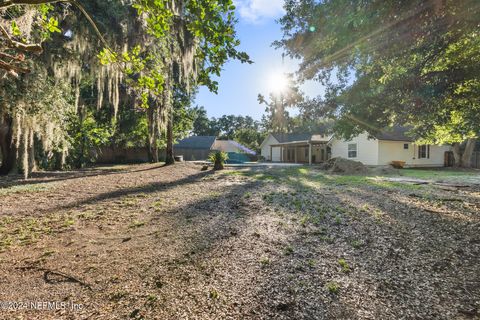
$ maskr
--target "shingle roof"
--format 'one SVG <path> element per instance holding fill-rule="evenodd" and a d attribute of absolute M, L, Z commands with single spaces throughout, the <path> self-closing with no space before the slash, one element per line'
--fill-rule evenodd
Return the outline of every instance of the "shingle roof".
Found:
<path fill-rule="evenodd" d="M 407 135 L 408 130 L 411 128 L 405 127 L 396 126 L 391 128 L 387 128 L 374 135 L 378 140 L 402 141 L 408 141 L 412 142 L 416 140 L 415 139 Z"/>
<path fill-rule="evenodd" d="M 233 140 L 216 140 L 214 146 L 215 150 L 226 151 L 230 150 L 230 146 L 231 147 L 238 149 L 240 153 L 241 152 L 253 155 L 256 155 L 256 152 Z"/>
<path fill-rule="evenodd" d="M 183 149 L 205 149 L 210 150 L 215 142 L 216 138 L 215 136 L 192 136 L 179 141 L 178 142 L 178 143 L 174 145 L 174 148 Z"/>
<path fill-rule="evenodd" d="M 309 141 L 313 135 L 309 133 L 272 133 L 272 135 L 279 143 L 283 143 L 297 141 Z"/>

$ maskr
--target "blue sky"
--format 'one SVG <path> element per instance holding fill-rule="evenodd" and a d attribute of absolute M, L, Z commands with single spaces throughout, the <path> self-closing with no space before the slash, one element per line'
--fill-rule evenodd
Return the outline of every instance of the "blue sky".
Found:
<path fill-rule="evenodd" d="M 282 62 L 282 52 L 271 47 L 273 41 L 281 39 L 282 34 L 279 25 L 274 21 L 283 15 L 283 0 L 236 0 L 238 22 L 237 29 L 238 36 L 241 41 L 240 49 L 247 52 L 255 63 L 249 65 L 233 61 L 226 64 L 220 78 L 217 79 L 219 86 L 218 94 L 210 93 L 207 88 L 201 87 L 194 105 L 205 106 L 209 117 L 219 117 L 225 114 L 244 115 L 249 115 L 259 120 L 264 112 L 264 106 L 258 104 L 257 97 L 259 93 L 266 95 L 272 91 L 272 78 L 285 72 L 295 72 L 298 63 L 287 58 Z M 303 91 L 311 97 L 323 93 L 320 83 L 310 82 L 302 86 Z M 292 114 L 296 112 L 291 109 Z"/>

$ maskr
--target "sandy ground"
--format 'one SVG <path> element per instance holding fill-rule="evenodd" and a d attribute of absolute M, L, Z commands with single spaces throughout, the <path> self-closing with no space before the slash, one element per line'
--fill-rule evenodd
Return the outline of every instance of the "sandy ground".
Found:
<path fill-rule="evenodd" d="M 152 165 L 119 166 L 66 173 L 39 174 L 25 183 L 11 177 L 0 182 L 0 319 L 480 319 L 480 190 L 475 187 L 402 186 L 397 183 L 382 182 L 376 183 L 331 176 L 306 168 L 226 170 L 222 172 L 200 171 L 200 166 L 180 164 L 171 167 Z"/>

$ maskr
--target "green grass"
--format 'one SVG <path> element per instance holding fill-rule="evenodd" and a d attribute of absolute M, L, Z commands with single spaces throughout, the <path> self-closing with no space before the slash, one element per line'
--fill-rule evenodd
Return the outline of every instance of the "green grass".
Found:
<path fill-rule="evenodd" d="M 441 168 L 435 169 L 417 169 L 411 168 L 409 169 L 404 169 L 400 171 L 403 176 L 421 179 L 439 179 L 455 177 L 466 177 L 478 175 L 480 173 L 473 171 L 469 171 L 450 169 L 445 169 Z"/>
<path fill-rule="evenodd" d="M 1 196 L 18 193 L 30 193 L 46 191 L 52 188 L 52 185 L 44 184 L 27 184 L 23 185 L 18 185 L 5 188 L 0 188 L 0 196 Z"/>
<path fill-rule="evenodd" d="M 349 273 L 351 270 L 350 266 L 348 264 L 345 259 L 344 260 L 343 258 L 338 260 L 339 265 L 342 267 L 342 272 L 347 273 Z"/>
<path fill-rule="evenodd" d="M 270 264 L 271 262 L 269 258 L 267 257 L 262 257 L 260 260 L 260 262 L 262 266 L 266 266 Z"/>
<path fill-rule="evenodd" d="M 129 228 L 138 228 L 145 225 L 145 222 L 143 221 L 134 220 L 129 226 Z"/>
<path fill-rule="evenodd" d="M 335 282 L 328 282 L 326 285 L 327 290 L 331 293 L 333 294 L 337 294 L 339 292 L 340 288 L 339 284 Z"/>

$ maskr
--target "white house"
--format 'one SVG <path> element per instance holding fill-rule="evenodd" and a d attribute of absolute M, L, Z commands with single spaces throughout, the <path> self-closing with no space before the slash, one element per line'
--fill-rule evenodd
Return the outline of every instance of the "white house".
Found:
<path fill-rule="evenodd" d="M 406 135 L 407 128 L 396 127 L 388 131 L 381 132 L 374 137 L 370 137 L 365 133 L 347 141 L 325 134 L 314 135 L 310 134 L 269 134 L 261 145 L 261 154 L 267 161 L 280 162 L 309 163 L 320 163 L 332 157 L 340 157 L 362 162 L 362 164 L 376 166 L 387 165 L 394 161 L 404 161 L 406 166 L 413 167 L 440 167 L 445 165 L 445 153 L 451 151 L 451 146 L 429 145 L 420 145 Z"/>

